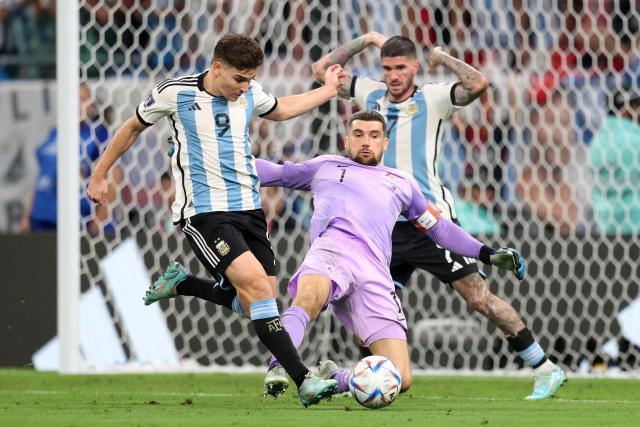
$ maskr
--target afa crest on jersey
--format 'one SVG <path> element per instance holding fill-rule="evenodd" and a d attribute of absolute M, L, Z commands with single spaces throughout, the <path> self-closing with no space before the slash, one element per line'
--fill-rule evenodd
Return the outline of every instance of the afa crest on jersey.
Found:
<path fill-rule="evenodd" d="M 403 107 L 405 111 L 409 116 L 413 116 L 417 114 L 418 112 L 418 104 L 414 101 L 413 101 L 406 103 Z"/>
<path fill-rule="evenodd" d="M 216 248 L 218 252 L 221 256 L 224 256 L 228 254 L 230 250 L 230 245 L 229 247 L 228 243 L 223 240 L 216 244 Z"/>

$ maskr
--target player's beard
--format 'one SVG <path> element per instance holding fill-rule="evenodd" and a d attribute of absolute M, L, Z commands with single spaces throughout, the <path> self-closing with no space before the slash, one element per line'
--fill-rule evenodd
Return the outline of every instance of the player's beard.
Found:
<path fill-rule="evenodd" d="M 377 166 L 380 164 L 381 156 L 376 156 L 376 155 L 372 153 L 370 157 L 366 158 L 363 158 L 359 153 L 354 156 L 352 155 L 349 156 L 351 160 L 357 163 L 364 165 L 373 166 Z"/>
<path fill-rule="evenodd" d="M 392 86 L 388 85 L 388 89 L 390 94 L 395 98 L 393 99 L 400 98 L 406 98 L 409 93 L 413 91 L 414 85 L 413 81 L 411 80 L 407 82 L 405 81 L 399 81 L 399 86 Z"/>

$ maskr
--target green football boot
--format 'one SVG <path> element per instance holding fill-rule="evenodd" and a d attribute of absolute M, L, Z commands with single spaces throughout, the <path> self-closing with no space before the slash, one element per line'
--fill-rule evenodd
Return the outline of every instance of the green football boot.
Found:
<path fill-rule="evenodd" d="M 564 384 L 567 380 L 565 372 L 559 367 L 555 365 L 554 369 L 534 374 L 534 388 L 532 394 L 526 397 L 526 400 L 543 400 L 552 397 L 558 388 Z"/>
<path fill-rule="evenodd" d="M 288 375 L 284 369 L 281 365 L 277 365 L 267 372 L 264 381 L 264 397 L 271 396 L 276 399 L 280 396 L 285 393 L 288 388 L 289 384 L 289 379 Z"/>
<path fill-rule="evenodd" d="M 298 389 L 298 394 L 301 404 L 305 408 L 318 403 L 323 399 L 328 398 L 334 394 L 337 388 L 337 381 L 332 379 L 324 379 L 308 374 L 307 377 Z"/>
<path fill-rule="evenodd" d="M 159 300 L 176 297 L 177 294 L 175 286 L 187 278 L 187 271 L 182 265 L 177 262 L 173 261 L 166 269 L 162 275 L 154 282 L 150 286 L 143 299 L 145 305 L 149 305 Z"/>

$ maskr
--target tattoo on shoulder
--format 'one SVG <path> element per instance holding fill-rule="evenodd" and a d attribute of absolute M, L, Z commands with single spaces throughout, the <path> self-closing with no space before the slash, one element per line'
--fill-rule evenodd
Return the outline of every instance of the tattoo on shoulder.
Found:
<path fill-rule="evenodd" d="M 454 89 L 453 98 L 455 105 L 465 105 L 469 104 L 472 100 L 470 91 L 466 88 L 465 88 L 463 84 L 457 84 Z"/>

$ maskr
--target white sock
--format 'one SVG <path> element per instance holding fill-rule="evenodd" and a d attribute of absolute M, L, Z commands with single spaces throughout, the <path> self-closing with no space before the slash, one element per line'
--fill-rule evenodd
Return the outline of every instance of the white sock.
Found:
<path fill-rule="evenodd" d="M 533 370 L 537 373 L 544 372 L 549 372 L 553 371 L 556 367 L 556 365 L 548 359 L 543 363 L 543 364 Z"/>

